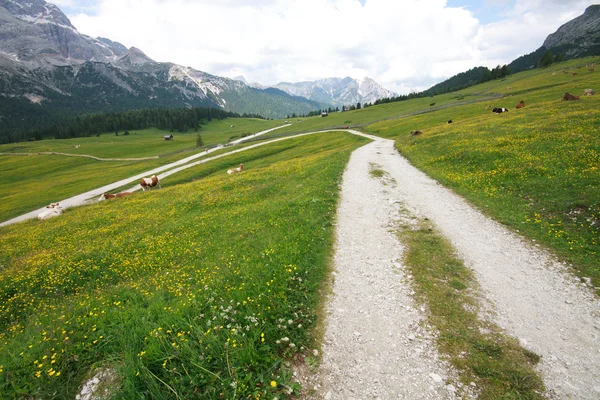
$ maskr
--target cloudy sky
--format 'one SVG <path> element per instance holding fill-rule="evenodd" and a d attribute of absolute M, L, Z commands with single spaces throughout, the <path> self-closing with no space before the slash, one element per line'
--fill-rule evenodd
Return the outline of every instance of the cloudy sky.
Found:
<path fill-rule="evenodd" d="M 156 61 L 169 61 L 221 76 L 234 77 L 242 75 L 249 81 L 267 85 L 283 81 L 294 82 L 332 77 L 371 77 L 388 89 L 401 93 L 423 90 L 455 74 L 480 65 L 491 67 L 509 62 L 540 47 L 547 36 L 566 22 L 582 14 L 593 1 L 571 0 L 48 0 L 62 8 L 80 32 L 96 37 L 100 36 L 139 48 Z"/>

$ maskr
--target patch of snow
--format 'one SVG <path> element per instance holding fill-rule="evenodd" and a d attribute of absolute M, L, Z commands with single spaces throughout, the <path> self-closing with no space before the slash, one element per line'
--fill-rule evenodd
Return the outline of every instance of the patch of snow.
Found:
<path fill-rule="evenodd" d="M 204 92 L 205 96 L 209 90 L 218 96 L 221 93 L 222 89 L 210 81 L 204 81 L 201 76 L 197 76 L 203 74 L 192 69 L 188 67 L 178 66 L 180 65 L 174 65 L 169 71 L 169 81 L 177 80 L 180 81 L 184 81 L 188 79 L 194 83 L 194 84 Z"/>
<path fill-rule="evenodd" d="M 27 93 L 29 94 L 24 94 L 23 97 L 27 98 L 31 103 L 36 104 L 40 104 L 43 100 L 47 100 L 43 97 L 32 93 Z"/>
<path fill-rule="evenodd" d="M 20 62 L 20 58 L 19 60 L 18 55 L 11 53 L 7 53 L 3 51 L 0 51 L 0 53 L 6 56 L 12 60 L 15 61 Z"/>

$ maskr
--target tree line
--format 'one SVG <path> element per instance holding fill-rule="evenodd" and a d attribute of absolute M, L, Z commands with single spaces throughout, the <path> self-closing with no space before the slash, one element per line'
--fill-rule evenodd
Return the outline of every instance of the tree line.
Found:
<path fill-rule="evenodd" d="M 91 136 L 96 136 L 102 133 L 113 133 L 118 134 L 122 131 L 137 130 L 155 128 L 167 131 L 175 131 L 182 132 L 193 130 L 197 132 L 202 123 L 214 119 L 221 120 L 227 118 L 265 118 L 255 114 L 239 114 L 214 108 L 195 107 L 197 108 L 173 109 L 145 109 L 111 113 L 103 113 L 77 117 L 61 124 L 56 123 L 46 127 L 33 129 L 28 131 L 14 132 L 1 138 L 2 143 L 9 143 L 30 140 L 39 140 L 47 138 L 64 139 Z"/>

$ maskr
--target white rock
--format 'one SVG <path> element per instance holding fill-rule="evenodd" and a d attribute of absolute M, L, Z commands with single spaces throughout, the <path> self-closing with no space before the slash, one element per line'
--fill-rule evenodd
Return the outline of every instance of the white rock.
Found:
<path fill-rule="evenodd" d="M 443 378 L 439 375 L 435 373 L 430 373 L 429 375 L 433 381 L 437 383 L 441 383 L 443 380 Z"/>
<path fill-rule="evenodd" d="M 328 391 L 324 397 L 325 400 L 331 400 L 332 396 L 332 392 L 330 390 L 329 393 Z"/>

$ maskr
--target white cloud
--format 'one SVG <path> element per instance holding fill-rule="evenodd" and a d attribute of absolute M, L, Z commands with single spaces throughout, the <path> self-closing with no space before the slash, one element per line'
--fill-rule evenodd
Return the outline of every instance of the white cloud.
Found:
<path fill-rule="evenodd" d="M 302 81 L 334 76 L 371 77 L 389 89 L 404 93 L 411 89 L 420 90 L 457 73 L 479 65 L 493 66 L 510 62 L 517 57 L 537 49 L 548 34 L 553 32 L 563 23 L 582 13 L 590 1 L 528 0 L 517 0 L 513 8 L 498 22 L 482 25 L 468 9 L 446 7 L 446 0 L 367 0 L 364 6 L 357 0 L 167 0 L 98 0 L 93 15 L 80 14 L 69 16 L 74 25 L 84 34 L 106 37 L 141 49 L 157 61 L 170 61 L 221 76 L 243 75 L 249 80 L 271 85 L 280 81 Z M 60 0 L 56 3 L 68 4 L 73 0 Z"/>

